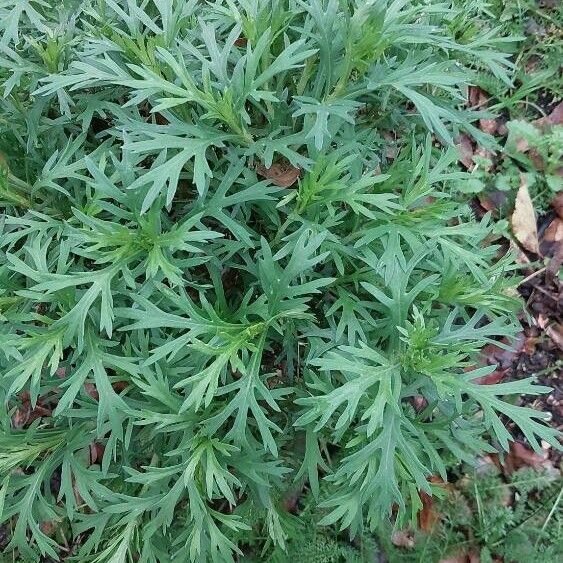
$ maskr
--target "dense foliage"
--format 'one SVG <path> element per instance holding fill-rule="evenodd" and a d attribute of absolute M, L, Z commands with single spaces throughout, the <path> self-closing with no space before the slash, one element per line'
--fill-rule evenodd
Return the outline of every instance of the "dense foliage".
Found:
<path fill-rule="evenodd" d="M 494 367 L 474 368 L 477 351 L 488 341 L 515 334 L 518 303 L 510 289 L 510 257 L 500 259 L 489 218 L 475 222 L 469 208 L 453 197 L 467 177 L 451 167 L 457 157 L 452 141 L 461 130 L 493 146 L 471 123 L 479 114 L 464 107 L 465 89 L 483 68 L 508 84 L 511 66 L 495 30 L 465 25 L 477 15 L 460 4 L 395 0 L 218 0 L 209 4 L 195 0 L 1 0 L 0 5 L 0 151 L 2 216 L 0 242 L 0 392 L 3 402 L 0 442 L 0 520 L 13 526 L 10 547 L 31 562 L 66 549 L 80 561 L 228 561 L 247 548 L 247 530 L 252 527 L 266 554 L 272 544 L 283 550 L 291 519 L 284 507 L 287 495 L 305 483 L 323 513 L 320 525 L 335 523 L 355 534 L 386 519 L 404 523 L 420 509 L 419 490 L 432 494 L 431 474 L 446 476 L 445 458 L 471 460 L 474 453 L 506 448 L 511 438 L 503 422 L 512 420 L 535 447 L 540 439 L 556 444 L 555 433 L 541 422 L 542 413 L 513 405 L 506 396 L 546 391 L 529 380 L 493 385 L 478 384 Z"/>

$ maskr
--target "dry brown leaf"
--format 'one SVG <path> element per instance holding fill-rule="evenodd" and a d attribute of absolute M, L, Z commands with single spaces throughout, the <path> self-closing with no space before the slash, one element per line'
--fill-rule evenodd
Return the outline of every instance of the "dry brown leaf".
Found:
<path fill-rule="evenodd" d="M 258 164 L 255 169 L 259 175 L 272 181 L 272 183 L 280 187 L 286 188 L 291 186 L 296 182 L 300 175 L 301 170 L 288 163 L 276 162 L 271 165 L 271 167 L 267 168 L 262 164 Z"/>
<path fill-rule="evenodd" d="M 543 330 L 547 327 L 549 320 L 549 319 L 544 313 L 540 313 L 536 319 L 536 323 L 539 328 Z"/>
<path fill-rule="evenodd" d="M 155 112 L 154 115 L 155 123 L 159 125 L 169 125 L 170 121 L 159 112 Z"/>
<path fill-rule="evenodd" d="M 111 384 L 113 389 L 116 393 L 120 393 L 125 390 L 128 386 L 128 382 L 126 381 L 118 381 Z"/>
<path fill-rule="evenodd" d="M 526 445 L 520 442 L 511 442 L 509 452 L 506 456 L 504 465 L 507 472 L 509 474 L 518 469 L 527 466 L 539 469 L 544 467 L 549 464 L 549 455 L 547 451 L 543 451 L 540 455 Z"/>
<path fill-rule="evenodd" d="M 412 398 L 412 402 L 414 407 L 417 412 L 420 412 L 424 410 L 428 405 L 428 403 L 426 399 L 421 395 L 416 395 Z"/>
<path fill-rule="evenodd" d="M 419 529 L 427 533 L 432 531 L 435 525 L 441 517 L 441 516 L 436 510 L 434 503 L 433 497 L 423 491 L 419 491 L 420 499 L 422 503 L 422 508 L 418 515 L 418 523 Z M 447 483 L 440 477 L 436 475 L 431 475 L 428 479 L 429 482 L 443 487 L 443 488 L 451 493 L 453 489 L 451 485 Z"/>
<path fill-rule="evenodd" d="M 52 520 L 45 520 L 47 521 L 42 521 L 39 526 L 40 529 L 42 533 L 50 537 L 53 536 L 56 530 L 56 522 Z"/>
<path fill-rule="evenodd" d="M 540 243 L 540 250 L 543 256 L 548 256 L 554 258 L 548 267 L 551 273 L 555 274 L 558 268 L 556 257 L 559 253 L 560 258 L 563 247 L 563 219 L 557 217 L 552 220 L 543 233 Z"/>
<path fill-rule="evenodd" d="M 556 106 L 548 116 L 549 120 L 552 125 L 559 125 L 563 124 L 563 101 Z"/>
<path fill-rule="evenodd" d="M 93 399 L 96 401 L 100 400 L 99 399 L 99 394 L 95 385 L 96 384 L 89 383 L 85 383 L 84 385 L 84 389 L 87 394 Z"/>
<path fill-rule="evenodd" d="M 552 200 L 551 205 L 556 213 L 560 219 L 563 219 L 563 192 L 561 192 Z"/>
<path fill-rule="evenodd" d="M 526 336 L 523 348 L 523 353 L 531 357 L 534 353 L 537 345 L 540 340 L 539 336 Z"/>
<path fill-rule="evenodd" d="M 486 211 L 494 211 L 500 208 L 505 205 L 508 199 L 506 192 L 499 190 L 490 190 L 487 195 L 479 194 L 478 198 L 481 205 Z"/>
<path fill-rule="evenodd" d="M 488 455 L 478 456 L 475 461 L 475 471 L 476 475 L 481 476 L 485 475 L 491 472 L 499 467 L 498 462 L 498 457 L 494 458 L 491 455 L 487 454 Z M 468 476 L 467 480 L 464 484 L 464 488 L 469 488 L 472 483 Z"/>
<path fill-rule="evenodd" d="M 506 338 L 503 338 L 499 343 L 510 347 L 508 349 L 496 344 L 489 344 L 483 347 L 479 355 L 482 365 L 489 365 L 498 364 L 498 367 L 502 369 L 508 369 L 517 358 L 523 349 L 525 342 L 525 337 L 524 332 L 520 331 L 515 337 L 513 343 Z"/>
<path fill-rule="evenodd" d="M 439 563 L 479 563 L 480 559 L 479 555 L 475 552 L 460 552 L 449 556 L 440 560 Z"/>
<path fill-rule="evenodd" d="M 488 94 L 478 86 L 470 86 L 468 89 L 468 98 L 469 106 L 473 108 L 481 108 L 487 105 L 489 100 Z"/>
<path fill-rule="evenodd" d="M 459 161 L 462 164 L 469 170 L 472 170 L 474 166 L 474 163 L 472 158 L 474 153 L 471 138 L 466 134 L 461 134 L 457 140 L 457 146 L 460 154 Z"/>
<path fill-rule="evenodd" d="M 554 243 L 563 242 L 563 219 L 555 218 L 545 230 L 543 236 L 543 240 L 550 243 Z"/>
<path fill-rule="evenodd" d="M 475 151 L 475 156 L 480 157 L 484 163 L 480 163 L 484 170 L 488 171 L 492 168 L 494 161 L 494 156 L 493 152 L 486 149 L 482 147 L 478 147 Z"/>
<path fill-rule="evenodd" d="M 392 533 L 391 542 L 397 547 L 402 547 L 412 549 L 415 544 L 413 531 L 409 530 L 399 530 Z"/>
<path fill-rule="evenodd" d="M 493 372 L 485 376 L 480 377 L 473 380 L 475 384 L 484 385 L 489 385 L 496 384 L 502 381 L 506 376 L 507 370 L 502 369 L 498 369 Z"/>
<path fill-rule="evenodd" d="M 546 269 L 546 273 L 547 277 L 550 281 L 556 278 L 563 263 L 563 243 L 559 241 L 557 244 L 557 248 L 551 260 Z"/>
<path fill-rule="evenodd" d="M 422 508 L 418 514 L 418 523 L 419 529 L 425 532 L 431 532 L 439 518 L 439 514 L 435 511 L 433 498 L 422 490 L 419 494 L 422 504 Z"/>
<path fill-rule="evenodd" d="M 387 159 L 392 160 L 396 159 L 399 153 L 399 149 L 397 145 L 397 137 L 392 131 L 386 131 L 382 133 L 384 138 L 387 142 L 385 146 L 385 155 Z"/>
<path fill-rule="evenodd" d="M 541 155 L 537 150 L 532 148 L 528 151 L 528 156 L 532 162 L 536 170 L 542 171 L 545 170 L 545 164 L 542 156 Z"/>
<path fill-rule="evenodd" d="M 461 553 L 461 554 L 452 555 L 447 557 L 440 560 L 439 563 L 468 563 L 468 558 L 466 554 Z"/>
<path fill-rule="evenodd" d="M 525 174 L 521 174 L 521 184 L 517 194 L 514 211 L 511 218 L 512 228 L 515 237 L 525 249 L 539 255 L 539 245 L 536 218 L 532 202 L 528 191 L 526 178 Z"/>
<path fill-rule="evenodd" d="M 546 327 L 545 332 L 560 349 L 563 350 L 563 325 L 559 323 L 554 325 L 548 326 Z"/>
<path fill-rule="evenodd" d="M 560 102 L 553 110 L 549 115 L 533 121 L 533 124 L 541 129 L 549 128 L 550 126 L 559 125 L 563 124 L 563 102 Z"/>
<path fill-rule="evenodd" d="M 32 407 L 29 391 L 23 391 L 20 396 L 21 401 L 21 405 L 16 409 L 11 418 L 12 427 L 16 429 L 21 429 L 28 426 L 33 422 L 39 418 L 51 416 L 52 411 L 49 407 L 45 406 L 41 399 L 38 400 L 36 406 Z"/>
<path fill-rule="evenodd" d="M 89 446 L 89 460 L 90 466 L 98 462 L 101 464 L 102 459 L 105 451 L 105 447 L 102 443 L 94 442 Z"/>
<path fill-rule="evenodd" d="M 492 135 L 497 131 L 497 123 L 496 119 L 480 119 L 479 122 L 480 129 L 485 133 Z"/>
<path fill-rule="evenodd" d="M 529 149 L 529 144 L 527 140 L 523 138 L 519 138 L 516 142 L 515 147 L 516 151 L 519 152 L 524 153 L 528 151 Z"/>
<path fill-rule="evenodd" d="M 500 118 L 497 121 L 497 134 L 501 136 L 506 137 L 508 134 L 508 128 L 506 124 L 506 121 Z"/>

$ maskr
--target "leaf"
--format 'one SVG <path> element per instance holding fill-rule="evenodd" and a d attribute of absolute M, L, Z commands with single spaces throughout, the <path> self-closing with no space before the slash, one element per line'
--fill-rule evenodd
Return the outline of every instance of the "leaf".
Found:
<path fill-rule="evenodd" d="M 474 167 L 473 156 L 474 152 L 472 143 L 470 138 L 467 134 L 463 134 L 458 137 L 457 141 L 460 154 L 460 162 L 464 165 L 466 169 L 470 170 Z"/>
<path fill-rule="evenodd" d="M 520 187 L 517 194 L 514 210 L 511 219 L 512 229 L 515 237 L 522 245 L 527 250 L 536 254 L 540 253 L 539 246 L 536 218 L 532 202 L 528 191 L 526 175 L 522 173 Z"/>
<path fill-rule="evenodd" d="M 561 350 L 563 350 L 563 324 L 558 323 L 545 328 L 546 333 L 559 348 Z"/>
<path fill-rule="evenodd" d="M 509 474 L 522 467 L 533 467 L 538 470 L 543 468 L 549 465 L 548 457 L 549 459 L 548 451 L 545 450 L 540 453 L 534 451 L 527 447 L 524 443 L 517 441 L 510 443 L 510 449 L 505 459 L 505 465 Z"/>
<path fill-rule="evenodd" d="M 414 533 L 409 530 L 397 530 L 392 533 L 391 541 L 393 545 L 397 547 L 409 549 L 414 549 L 415 545 Z"/>
<path fill-rule="evenodd" d="M 259 175 L 270 180 L 277 186 L 286 188 L 292 186 L 298 179 L 301 173 L 300 169 L 287 163 L 281 162 L 275 162 L 270 167 L 266 167 L 262 164 L 256 165 L 256 170 Z"/>

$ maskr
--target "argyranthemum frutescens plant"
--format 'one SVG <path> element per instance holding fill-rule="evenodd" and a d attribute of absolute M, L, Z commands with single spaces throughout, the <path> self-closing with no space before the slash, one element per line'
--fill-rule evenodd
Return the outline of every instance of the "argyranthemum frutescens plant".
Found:
<path fill-rule="evenodd" d="M 463 174 L 451 171 L 456 151 L 418 143 L 428 129 L 447 147 L 459 129 L 478 135 L 461 100 L 474 72 L 485 67 L 506 81 L 509 65 L 492 30 L 463 45 L 446 33 L 454 11 L 446 2 L 253 0 L 206 3 L 193 0 L 13 1 L 0 1 L 0 74 L 3 86 L 0 115 L 2 225 L 0 279 L 2 432 L 0 437 L 1 521 L 12 526 L 11 545 L 25 560 L 72 551 L 78 561 L 228 561 L 243 548 L 250 510 L 260 535 L 282 546 L 287 531 L 281 499 L 294 482 L 306 480 L 315 496 L 323 479 L 325 516 L 321 523 L 357 529 L 391 517 L 401 522 L 420 508 L 419 491 L 432 492 L 427 476 L 445 473 L 445 457 L 470 460 L 475 453 L 508 446 L 510 437 L 501 418 L 514 421 L 533 445 L 540 438 L 556 444 L 554 432 L 538 421 L 543 414 L 504 401 L 506 395 L 544 392 L 530 381 L 483 386 L 474 381 L 494 368 L 471 369 L 477 350 L 497 337 L 510 337 L 517 330 L 505 261 L 488 241 L 492 228 L 450 197 L 450 181 L 463 182 Z M 387 131 L 400 135 L 406 147 L 392 163 L 386 162 Z"/>

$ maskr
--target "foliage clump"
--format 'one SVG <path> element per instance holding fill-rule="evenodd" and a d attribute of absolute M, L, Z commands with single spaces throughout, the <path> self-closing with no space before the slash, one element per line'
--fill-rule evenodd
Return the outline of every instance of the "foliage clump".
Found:
<path fill-rule="evenodd" d="M 505 419 L 515 422 L 532 444 L 557 441 L 538 411 L 513 405 L 505 396 L 546 391 L 529 380 L 485 386 L 477 382 L 495 367 L 473 369 L 476 352 L 487 342 L 516 333 L 516 303 L 505 274 L 511 259 L 499 259 L 488 217 L 477 223 L 466 205 L 457 203 L 453 189 L 467 177 L 451 168 L 457 157 L 452 141 L 461 130 L 491 144 L 471 122 L 480 115 L 464 108 L 465 88 L 482 68 L 508 83 L 511 66 L 495 31 L 482 28 L 458 41 L 450 23 L 463 12 L 448 2 L 259 0 L 200 2 L 193 0 L 70 0 L 58 3 L 35 0 L 0 1 L 0 151 L 0 195 L 4 208 L 0 241 L 0 394 L 4 404 L 0 442 L 0 521 L 13 527 L 10 546 L 26 560 L 66 553 L 81 561 L 229 561 L 244 548 L 244 531 L 251 526 L 283 551 L 291 522 L 283 503 L 294 482 L 306 482 L 324 514 L 320 525 L 335 523 L 353 533 L 389 518 L 403 523 L 420 509 L 419 490 L 432 494 L 431 474 L 446 476 L 445 458 L 470 460 L 475 453 L 509 447 Z M 403 150 L 392 156 L 392 131 Z"/>

